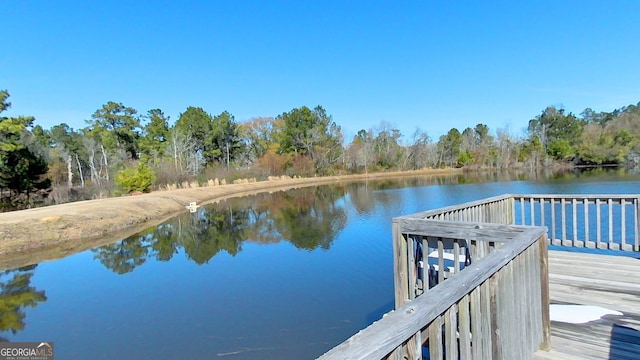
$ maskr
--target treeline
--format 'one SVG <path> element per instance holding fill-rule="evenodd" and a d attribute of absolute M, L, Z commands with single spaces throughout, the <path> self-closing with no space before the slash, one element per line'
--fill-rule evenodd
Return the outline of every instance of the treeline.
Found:
<path fill-rule="evenodd" d="M 227 110 L 215 116 L 199 107 L 188 107 L 174 122 L 159 109 L 153 109 L 141 114 L 135 109 L 116 102 L 108 102 L 95 111 L 82 129 L 73 129 L 64 122 L 47 129 L 35 124 L 33 117 L 0 117 L 0 200 L 3 209 L 23 208 L 41 203 L 50 204 L 174 186 L 195 186 L 218 179 L 229 182 L 239 178 L 265 179 L 270 176 L 312 176 L 445 167 L 489 168 L 540 167 L 559 161 L 574 164 L 637 164 L 640 159 L 640 104 L 627 106 L 609 113 L 587 109 L 578 116 L 550 106 L 529 122 L 526 133 L 518 136 L 505 129 L 490 130 L 484 123 L 459 131 L 455 127 L 436 141 L 420 128 L 408 137 L 384 122 L 374 129 L 361 130 L 351 139 L 344 139 L 341 128 L 321 106 L 295 108 L 274 117 L 261 117 L 239 122 Z M 0 91 L 0 113 L 10 107 L 8 91 Z"/>

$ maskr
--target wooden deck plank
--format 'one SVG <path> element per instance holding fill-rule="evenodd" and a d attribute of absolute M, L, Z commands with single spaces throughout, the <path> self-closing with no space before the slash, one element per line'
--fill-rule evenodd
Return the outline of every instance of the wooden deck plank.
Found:
<path fill-rule="evenodd" d="M 552 321 L 551 332 L 551 348 L 550 352 L 538 351 L 534 356 L 534 360 L 545 360 L 554 359 L 565 360 L 588 359 L 640 359 L 640 259 L 623 256 L 599 255 L 574 252 L 549 251 L 549 280 L 551 304 L 595 305 L 623 313 L 623 315 L 605 315 L 601 319 L 582 324 L 574 324 Z"/>

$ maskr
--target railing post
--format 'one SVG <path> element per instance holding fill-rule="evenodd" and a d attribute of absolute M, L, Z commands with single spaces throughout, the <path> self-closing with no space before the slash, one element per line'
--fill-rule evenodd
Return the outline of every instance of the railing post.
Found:
<path fill-rule="evenodd" d="M 409 245 L 409 241 L 413 242 L 413 239 L 404 236 L 399 224 L 395 220 L 392 224 L 392 230 L 394 261 L 394 276 L 395 298 L 395 309 L 402 307 L 408 301 L 414 298 L 416 294 L 411 294 L 415 287 L 410 282 L 414 278 L 409 267 L 410 260 L 409 251 L 414 249 L 413 244 Z M 418 345 L 421 341 L 419 332 L 411 338 L 410 338 L 406 345 L 397 349 L 391 354 L 390 358 L 401 359 L 406 358 L 411 359 L 418 358 L 414 355 L 422 347 Z"/>
<path fill-rule="evenodd" d="M 549 351 L 551 347 L 550 322 L 550 304 L 549 281 L 548 257 L 547 236 L 544 235 L 538 239 L 538 244 L 540 251 L 540 272 L 541 294 L 541 308 L 542 312 L 541 316 L 542 326 L 542 338 L 540 346 L 540 350 Z"/>
<path fill-rule="evenodd" d="M 401 231 L 400 226 L 395 220 L 392 225 L 392 230 L 394 262 L 394 267 L 395 309 L 399 308 L 404 305 L 409 296 L 409 287 L 407 269 L 408 269 L 407 252 L 407 239 L 405 239 Z"/>

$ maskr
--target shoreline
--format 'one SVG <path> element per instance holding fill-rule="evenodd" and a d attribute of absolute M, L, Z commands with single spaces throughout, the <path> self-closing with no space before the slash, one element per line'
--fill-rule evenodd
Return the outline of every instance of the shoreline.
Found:
<path fill-rule="evenodd" d="M 247 183 L 152 192 L 145 194 L 75 202 L 4 213 L 0 214 L 0 269 L 11 269 L 63 257 L 98 246 L 105 245 L 130 236 L 149 227 L 155 226 L 187 210 L 189 203 L 195 201 L 199 206 L 231 198 L 253 195 L 264 192 L 281 191 L 297 188 L 344 182 L 404 177 L 451 175 L 464 173 L 462 169 L 426 169 L 421 170 L 321 177 L 269 180 Z"/>

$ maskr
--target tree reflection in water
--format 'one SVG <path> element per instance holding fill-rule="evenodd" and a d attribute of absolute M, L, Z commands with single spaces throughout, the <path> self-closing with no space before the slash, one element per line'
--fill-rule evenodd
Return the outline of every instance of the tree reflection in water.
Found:
<path fill-rule="evenodd" d="M 31 266 L 10 270 L 0 272 L 0 333 L 9 332 L 15 335 L 19 331 L 25 329 L 25 319 L 26 315 L 24 311 L 25 307 L 36 307 L 38 303 L 48 300 L 44 291 L 38 291 L 35 287 L 31 286 L 31 279 L 37 265 L 31 265 Z M 8 341 L 4 337 L 0 337 L 0 341 Z"/>
<path fill-rule="evenodd" d="M 336 235 L 346 226 L 347 218 L 343 200 L 349 194 L 349 204 L 360 214 L 372 213 L 377 205 L 384 207 L 394 200 L 387 194 L 383 196 L 374 191 L 433 185 L 444 185 L 493 181 L 508 181 L 533 176 L 527 173 L 509 172 L 467 172 L 463 174 L 431 176 L 418 176 L 349 182 L 325 186 L 296 189 L 270 194 L 266 193 L 229 200 L 201 207 L 196 213 L 185 213 L 162 224 L 115 243 L 92 250 L 95 258 L 108 268 L 119 274 L 129 273 L 152 257 L 157 261 L 168 261 L 182 249 L 188 258 L 198 264 L 205 264 L 222 250 L 233 256 L 240 252 L 244 241 L 265 244 L 287 241 L 298 248 L 308 250 L 329 249 Z"/>
<path fill-rule="evenodd" d="M 92 250 L 95 258 L 108 268 L 118 274 L 129 273 L 152 257 L 158 261 L 168 261 L 182 249 L 188 258 L 198 264 L 205 264 L 221 251 L 225 251 L 233 257 L 242 250 L 242 243 L 246 241 L 268 244 L 285 240 L 290 242 L 299 249 L 313 250 L 318 248 L 329 249 L 333 240 L 346 224 L 347 217 L 344 209 L 337 204 L 337 200 L 344 197 L 345 191 L 343 187 L 321 186 L 312 191 L 308 189 L 296 189 L 274 194 L 260 194 L 201 207 L 196 213 L 186 213 L 155 227 L 118 242 Z"/>

